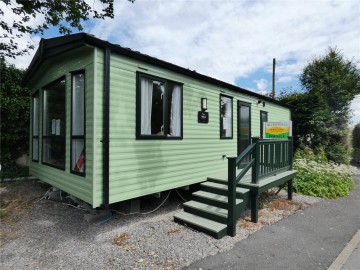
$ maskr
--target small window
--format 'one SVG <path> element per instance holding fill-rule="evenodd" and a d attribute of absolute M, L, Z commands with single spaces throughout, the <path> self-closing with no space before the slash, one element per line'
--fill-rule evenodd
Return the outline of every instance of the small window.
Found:
<path fill-rule="evenodd" d="M 233 101 L 232 97 L 229 97 L 224 95 L 220 95 L 220 138 L 223 139 L 232 139 L 233 137 Z"/>
<path fill-rule="evenodd" d="M 39 93 L 37 92 L 32 98 L 32 161 L 38 161 L 39 159 Z"/>
<path fill-rule="evenodd" d="M 72 97 L 71 136 L 71 172 L 76 174 L 85 175 L 85 73 L 83 72 L 72 73 Z"/>
<path fill-rule="evenodd" d="M 137 117 L 137 138 L 149 139 L 153 138 L 168 139 L 182 139 L 182 85 L 174 82 L 158 78 L 147 76 L 142 74 L 138 74 L 138 78 Z"/>
<path fill-rule="evenodd" d="M 260 137 L 263 138 L 263 129 L 264 123 L 268 121 L 268 112 L 264 111 L 260 111 Z"/>
<path fill-rule="evenodd" d="M 65 77 L 64 77 L 46 86 L 43 91 L 43 138 L 42 163 L 61 169 L 65 169 L 65 138 L 66 118 L 65 95 L 66 97 Z"/>

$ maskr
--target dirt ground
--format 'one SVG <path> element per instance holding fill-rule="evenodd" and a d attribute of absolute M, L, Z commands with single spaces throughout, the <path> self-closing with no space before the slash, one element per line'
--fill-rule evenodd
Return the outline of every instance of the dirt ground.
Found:
<path fill-rule="evenodd" d="M 29 212 L 32 205 L 41 198 L 50 186 L 42 183 L 36 180 L 19 180 L 19 181 L 0 183 L 0 224 L 1 222 L 0 231 L 0 247 L 10 240 L 15 238 L 19 235 L 21 223 L 19 223 Z"/>
<path fill-rule="evenodd" d="M 1 183 L 0 188 L 1 202 L 0 219 L 1 223 L 0 230 L 0 269 L 131 269 L 164 269 L 169 270 L 182 268 L 199 259 L 221 252 L 229 250 L 238 242 L 244 239 L 264 226 L 270 225 L 298 211 L 303 211 L 312 204 L 321 200 L 317 198 L 307 197 L 294 194 L 293 201 L 287 201 L 286 192 L 282 192 L 277 196 L 273 190 L 263 197 L 262 204 L 266 207 L 259 211 L 259 221 L 256 225 L 250 221 L 250 212 L 246 212 L 237 224 L 237 234 L 234 238 L 227 236 L 219 240 L 173 222 L 173 215 L 182 210 L 182 200 L 174 190 L 172 193 L 164 192 L 160 198 L 147 197 L 143 199 L 140 210 L 143 213 L 155 209 L 168 196 L 168 201 L 157 210 L 148 214 L 123 215 L 115 213 L 111 220 L 103 224 L 86 221 L 84 209 L 72 207 L 61 202 L 41 199 L 51 187 L 38 181 L 33 180 L 8 183 Z M 182 197 L 188 199 L 190 194 L 180 190 Z M 112 205 L 114 210 L 119 210 L 116 205 Z"/>

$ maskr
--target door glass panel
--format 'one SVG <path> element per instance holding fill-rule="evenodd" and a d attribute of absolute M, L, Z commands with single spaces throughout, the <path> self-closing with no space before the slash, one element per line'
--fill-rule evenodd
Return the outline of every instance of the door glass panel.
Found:
<path fill-rule="evenodd" d="M 268 121 L 268 117 L 267 112 L 265 112 L 261 111 L 260 118 L 260 138 L 263 138 L 263 124 Z"/>
<path fill-rule="evenodd" d="M 251 136 L 250 131 L 250 106 L 242 105 L 240 105 L 239 108 L 239 135 L 238 154 L 241 154 L 251 142 L 250 139 Z M 248 158 L 247 157 L 244 161 L 244 162 L 248 162 Z"/>

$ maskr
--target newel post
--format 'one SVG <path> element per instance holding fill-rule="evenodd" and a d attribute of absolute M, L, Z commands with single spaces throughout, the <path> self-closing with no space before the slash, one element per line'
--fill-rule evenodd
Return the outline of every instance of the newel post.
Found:
<path fill-rule="evenodd" d="M 228 157 L 228 208 L 227 229 L 227 234 L 230 236 L 234 237 L 236 234 L 236 216 L 235 216 L 236 198 L 236 157 Z"/>
<path fill-rule="evenodd" d="M 294 137 L 290 136 L 287 138 L 290 140 L 289 145 L 289 164 L 290 168 L 288 169 L 292 170 L 293 168 L 293 138 Z"/>
<path fill-rule="evenodd" d="M 253 157 L 255 160 L 255 162 L 252 168 L 252 183 L 257 184 L 259 181 L 259 177 L 260 159 L 259 161 L 260 156 L 260 152 L 259 137 L 253 137 L 252 139 L 252 143 L 255 143 L 255 152 L 253 153 Z"/>

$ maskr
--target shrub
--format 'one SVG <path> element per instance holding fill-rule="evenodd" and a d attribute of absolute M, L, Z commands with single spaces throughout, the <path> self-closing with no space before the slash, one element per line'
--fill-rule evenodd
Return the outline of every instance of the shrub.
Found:
<path fill-rule="evenodd" d="M 336 198 L 348 195 L 353 188 L 355 184 L 352 178 L 350 169 L 345 165 L 339 165 L 332 162 L 319 162 L 304 158 L 294 160 L 294 168 L 299 171 L 293 181 L 293 185 L 296 192 L 306 195 L 327 198 Z"/>
<path fill-rule="evenodd" d="M 327 156 L 329 160 L 334 162 L 338 164 L 349 164 L 349 151 L 346 145 L 344 145 L 340 143 L 334 143 L 326 148 L 326 150 Z"/>
<path fill-rule="evenodd" d="M 326 155 L 326 154 L 323 149 L 324 148 L 317 148 L 315 151 L 309 147 L 305 147 L 304 149 L 297 149 L 295 152 L 294 157 L 295 161 L 297 159 L 305 159 L 314 161 L 322 163 L 327 163 L 328 161 Z"/>
<path fill-rule="evenodd" d="M 357 124 L 356 124 L 353 130 L 352 135 L 352 140 L 353 148 L 355 148 L 360 149 L 360 123 L 359 123 Z"/>
<path fill-rule="evenodd" d="M 354 128 L 352 134 L 352 141 L 353 151 L 352 156 L 355 161 L 360 162 L 360 123 L 358 123 Z"/>
<path fill-rule="evenodd" d="M 358 162 L 360 162 L 360 148 L 354 148 L 353 151 L 352 155 L 354 160 Z"/>
<path fill-rule="evenodd" d="M 29 137 L 29 116 L 30 96 L 29 89 L 24 88 L 21 86 L 21 82 L 24 71 L 18 69 L 14 66 L 6 63 L 0 57 L 0 71 L 1 113 L 0 129 L 1 131 L 1 154 L 0 156 L 1 170 L 0 174 L 1 178 L 27 176 L 28 174 L 28 168 L 18 166 L 15 162 L 18 157 L 25 153 L 28 153 Z"/>

